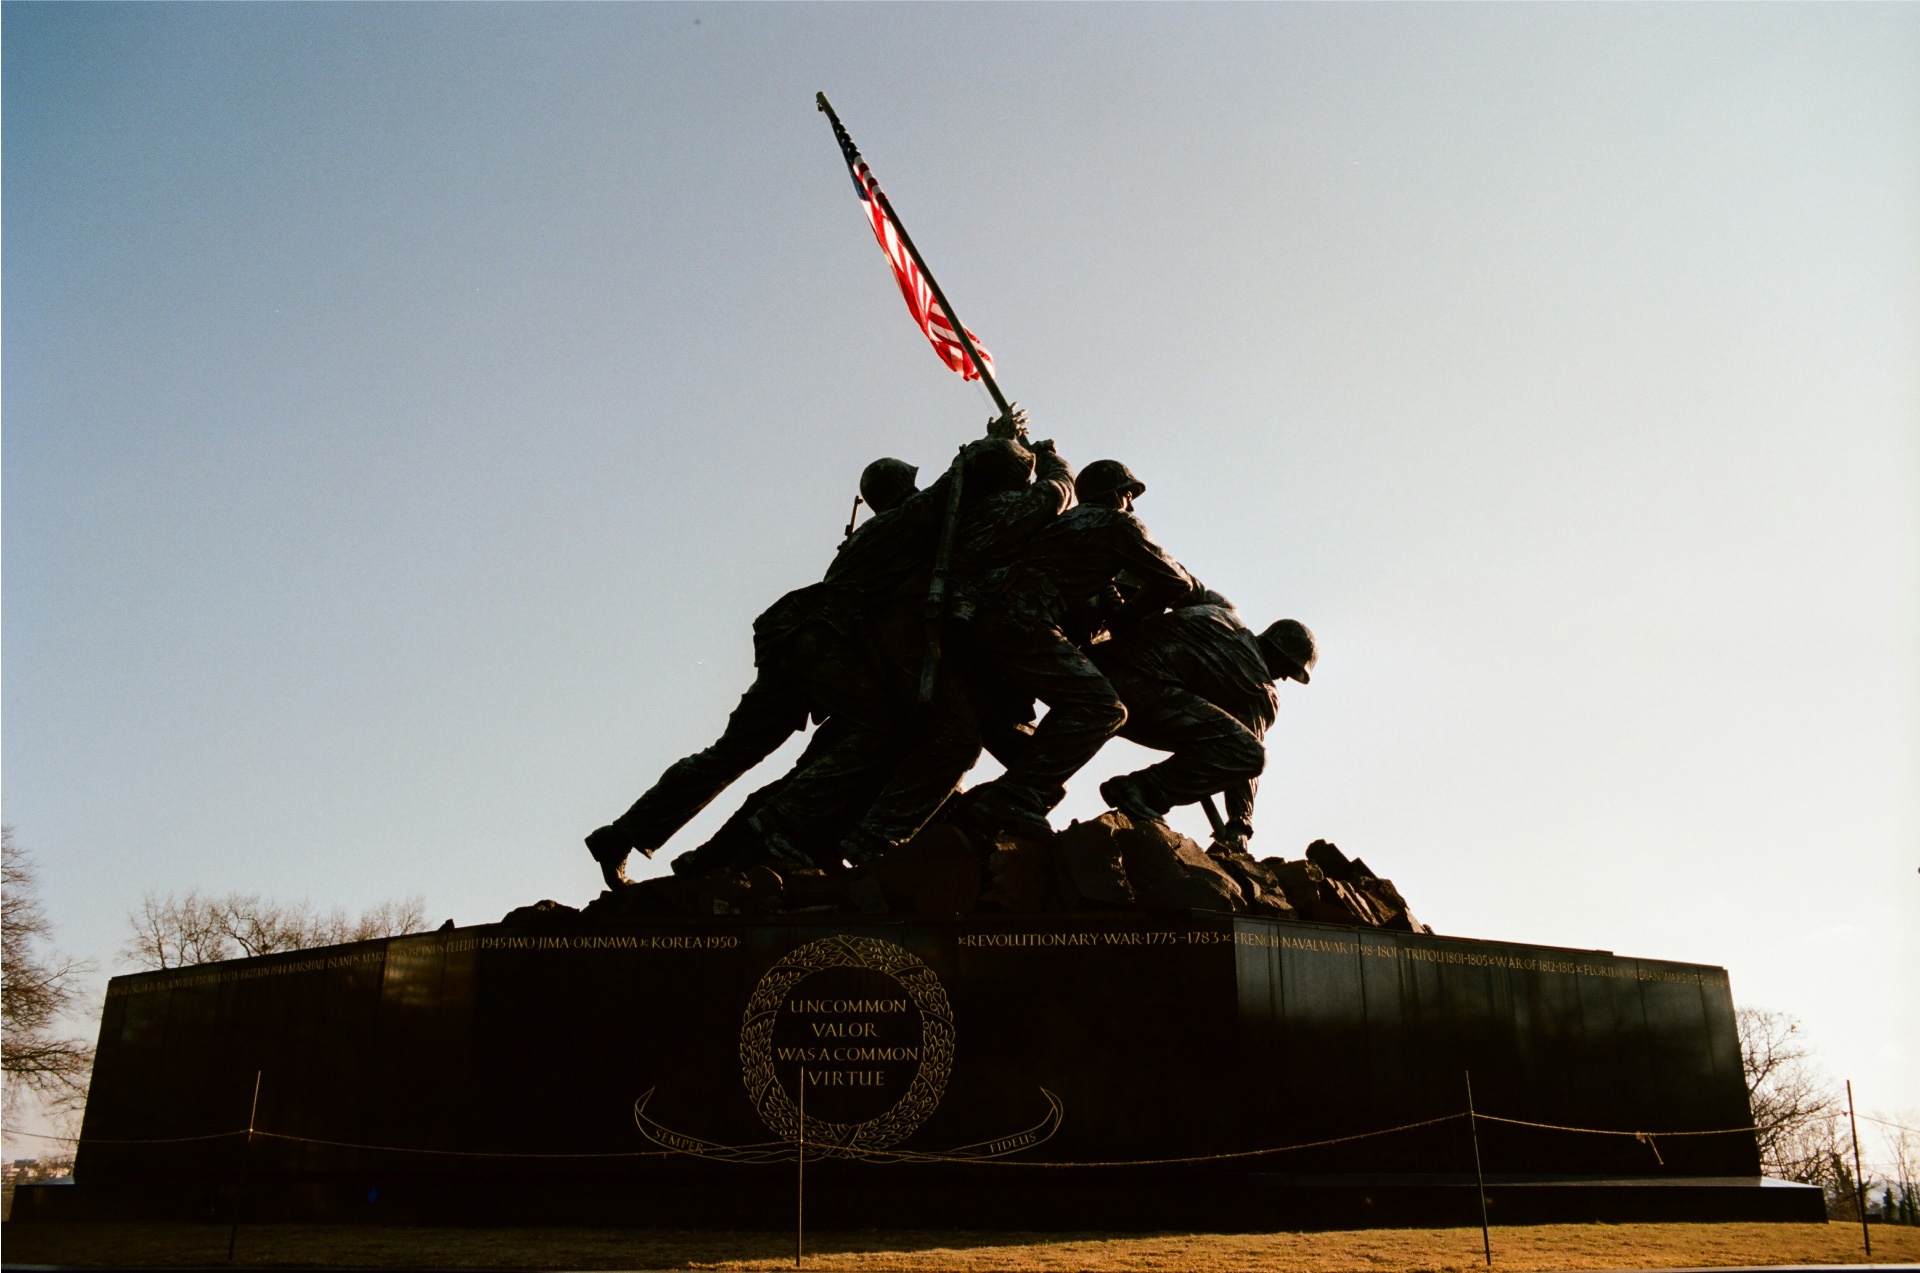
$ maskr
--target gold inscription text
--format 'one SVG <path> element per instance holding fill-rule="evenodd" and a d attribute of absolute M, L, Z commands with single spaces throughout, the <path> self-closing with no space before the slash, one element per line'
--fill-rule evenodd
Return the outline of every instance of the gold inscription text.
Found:
<path fill-rule="evenodd" d="M 980 933 L 960 935 L 958 945 L 963 948 L 1208 946 L 1229 945 L 1433 964 L 1494 968 L 1652 982 L 1716 986 L 1726 984 L 1723 971 L 1647 967 L 1630 960 L 1606 963 L 1546 959 L 1494 951 L 1399 945 L 1393 943 L 1241 931 L 1191 930 L 1183 932 L 1147 931 Z"/>
<path fill-rule="evenodd" d="M 812 1015 L 843 1014 L 903 1013 L 909 1011 L 909 1002 L 905 999 L 838 999 L 818 1000 L 792 999 L 786 1003 L 787 1011 Z"/>

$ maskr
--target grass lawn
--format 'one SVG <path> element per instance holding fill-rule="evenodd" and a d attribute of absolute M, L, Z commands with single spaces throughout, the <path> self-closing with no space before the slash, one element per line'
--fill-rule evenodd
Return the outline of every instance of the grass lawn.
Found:
<path fill-rule="evenodd" d="M 1137 1235 L 958 1232 L 822 1232 L 808 1238 L 805 1267 L 835 1270 L 1256 1270 L 1293 1273 L 1465 1271 L 1483 1268 L 1479 1229 L 1459 1228 L 1230 1235 L 1191 1233 Z M 438 1229 L 359 1226 L 261 1225 L 240 1228 L 236 1264 L 507 1269 L 772 1269 L 793 1267 L 792 1235 L 601 1229 Z M 1857 1224 L 1799 1225 L 1736 1223 L 1496 1227 L 1492 1234 L 1496 1268 L 1512 1270 L 1590 1270 L 1750 1264 L 1856 1263 L 1865 1261 Z M 8 1264 L 153 1265 L 224 1263 L 229 1232 L 225 1225 L 42 1222 L 24 1227 L 7 1224 L 1 1241 Z M 1875 1263 L 1920 1263 L 1920 1228 L 1874 1225 Z"/>

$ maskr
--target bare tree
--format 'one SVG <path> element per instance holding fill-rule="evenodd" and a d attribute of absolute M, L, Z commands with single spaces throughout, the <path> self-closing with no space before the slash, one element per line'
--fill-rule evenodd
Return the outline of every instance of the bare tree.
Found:
<path fill-rule="evenodd" d="M 1891 1180 L 1883 1206 L 1884 1217 L 1888 1223 L 1920 1224 L 1920 1133 L 1913 1128 L 1920 1123 L 1920 1113 L 1908 1111 L 1893 1119 L 1877 1118 L 1873 1120 L 1878 1126 Z"/>
<path fill-rule="evenodd" d="M 1776 1178 L 1820 1186 L 1826 1194 L 1830 1217 L 1857 1217 L 1857 1196 L 1846 1154 L 1844 1105 L 1831 1079 L 1816 1067 L 1797 1018 L 1778 1011 L 1749 1007 L 1737 1009 L 1736 1017 L 1744 1070 L 1764 1172 Z"/>
<path fill-rule="evenodd" d="M 42 948 L 51 938 L 51 927 L 38 897 L 35 867 L 29 854 L 15 845 L 10 828 L 0 828 L 0 1068 L 6 1077 L 5 1107 L 10 1113 L 23 1089 L 55 1109 L 70 1109 L 83 1100 L 94 1051 L 83 1040 L 63 1035 L 57 1028 L 58 1019 L 75 1004 L 81 992 L 80 980 L 91 967 Z"/>
<path fill-rule="evenodd" d="M 214 923 L 214 905 L 193 890 L 177 901 L 171 892 L 163 899 L 149 890 L 143 897 L 140 908 L 127 916 L 132 935 L 122 950 L 123 956 L 141 967 L 153 969 L 174 968 L 232 957 L 233 945 Z"/>
<path fill-rule="evenodd" d="M 425 898 L 415 897 L 382 903 L 351 919 L 343 909 L 317 913 L 308 903 L 285 904 L 253 894 L 236 893 L 210 898 L 190 889 L 185 895 L 145 893 L 140 907 L 128 916 L 131 934 L 121 953 L 140 968 L 161 969 L 402 935 L 426 928 Z"/>

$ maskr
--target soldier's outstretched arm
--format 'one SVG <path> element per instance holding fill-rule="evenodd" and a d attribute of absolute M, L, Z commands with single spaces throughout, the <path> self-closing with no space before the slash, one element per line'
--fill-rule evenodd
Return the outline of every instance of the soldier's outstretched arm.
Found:
<path fill-rule="evenodd" d="M 980 572 L 1003 560 L 1067 509 L 1074 499 L 1073 474 L 1067 463 L 1056 454 L 1049 440 L 1032 444 L 1036 460 L 1034 480 L 1022 490 L 1010 492 L 977 505 L 963 519 L 961 532 L 956 544 L 956 570 Z"/>
<path fill-rule="evenodd" d="M 1196 580 L 1197 592 L 1180 606 L 1174 608 L 1184 608 L 1204 605 L 1221 607 L 1230 610 L 1237 610 L 1228 598 L 1210 589 L 1199 587 Z"/>
<path fill-rule="evenodd" d="M 1193 598 L 1208 591 L 1154 542 L 1136 518 L 1122 517 L 1116 525 L 1121 542 L 1116 547 L 1123 567 L 1144 584 L 1143 599 L 1161 606 L 1177 607 L 1195 604 Z"/>
<path fill-rule="evenodd" d="M 1057 454 L 1051 439 L 1034 442 L 1031 447 L 1036 457 L 1035 476 L 1031 490 L 1036 501 L 1043 501 L 1050 505 L 1053 514 L 1064 512 L 1074 501 L 1074 474 L 1067 462 Z"/>

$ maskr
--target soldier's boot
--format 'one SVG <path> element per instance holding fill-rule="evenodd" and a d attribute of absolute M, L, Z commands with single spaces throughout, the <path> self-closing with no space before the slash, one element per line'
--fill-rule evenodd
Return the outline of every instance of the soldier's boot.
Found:
<path fill-rule="evenodd" d="M 1045 841 L 1052 837 L 1053 831 L 1037 799 L 1023 798 L 1023 793 L 1001 785 L 1001 779 L 979 786 L 969 794 L 964 805 L 952 819 L 964 829 L 975 831 L 990 839 L 996 833 L 1003 833 L 1016 838 Z"/>
<path fill-rule="evenodd" d="M 1163 824 L 1170 804 L 1160 799 L 1149 776 L 1137 775 L 1118 775 L 1101 784 L 1099 794 L 1116 811 L 1126 816 L 1130 821 Z"/>
<path fill-rule="evenodd" d="M 844 837 L 837 848 L 842 860 L 854 867 L 866 865 L 879 859 L 896 846 L 886 837 L 864 826 L 855 828 Z"/>
<path fill-rule="evenodd" d="M 748 819 L 748 826 L 759 838 L 769 856 L 790 866 L 813 868 L 816 864 L 813 859 L 796 845 L 787 833 L 763 813 Z"/>
<path fill-rule="evenodd" d="M 703 853 L 701 848 L 694 848 L 681 853 L 670 861 L 670 868 L 673 875 L 692 877 L 708 873 L 713 869 L 713 865 Z"/>
<path fill-rule="evenodd" d="M 613 824 L 598 829 L 587 836 L 585 842 L 591 854 L 600 865 L 607 888 L 611 890 L 621 888 L 632 882 L 625 873 L 625 863 L 633 847 L 630 837 L 624 834 Z"/>

